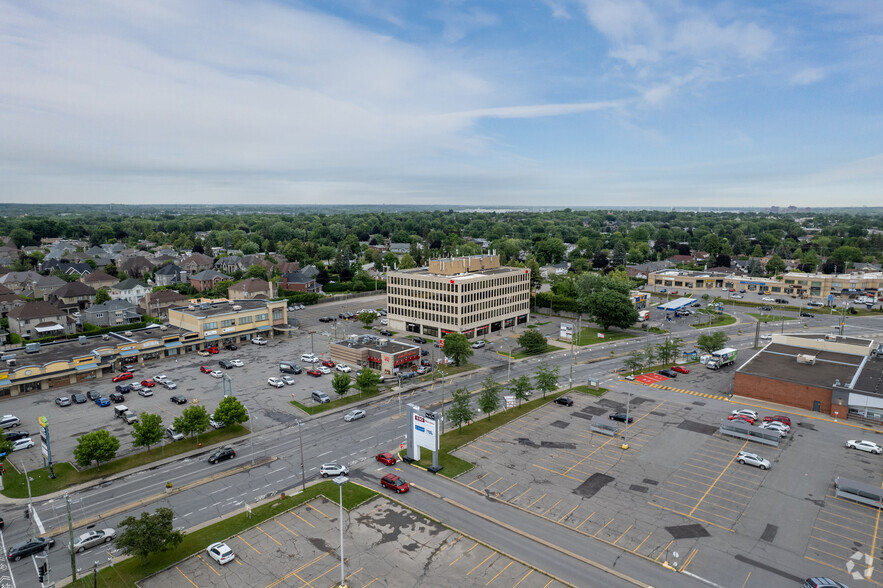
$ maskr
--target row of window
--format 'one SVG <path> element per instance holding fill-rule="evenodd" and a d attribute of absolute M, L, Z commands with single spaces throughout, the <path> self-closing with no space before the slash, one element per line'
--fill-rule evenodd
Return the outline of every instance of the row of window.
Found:
<path fill-rule="evenodd" d="M 251 324 L 253 322 L 268 321 L 268 313 L 262 313 L 252 316 L 242 316 L 237 319 L 228 319 L 221 322 L 222 327 L 227 327 L 234 326 L 237 320 L 239 325 Z M 203 330 L 213 330 L 218 328 L 218 321 L 212 321 L 203 323 Z M 274 319 L 281 319 L 282 315 L 281 311 L 275 311 L 274 312 Z M 279 316 L 277 318 L 277 312 Z"/>
<path fill-rule="evenodd" d="M 408 298 L 388 297 L 388 300 L 390 305 L 390 312 L 392 312 L 392 305 L 408 306 L 409 307 L 443 313 L 450 315 L 456 314 L 458 307 L 434 302 L 430 302 Z"/>
<path fill-rule="evenodd" d="M 438 292 L 433 292 L 422 290 L 415 290 L 411 288 L 401 287 L 388 287 L 386 292 L 390 295 L 400 295 L 442 302 L 458 304 L 460 297 L 457 295 Z"/>
<path fill-rule="evenodd" d="M 529 282 L 525 282 L 515 286 L 498 287 L 480 291 L 474 294 L 467 294 L 463 296 L 463 302 L 467 303 L 489 298 L 495 298 L 508 295 L 526 293 L 524 294 L 529 294 Z"/>
<path fill-rule="evenodd" d="M 529 284 L 529 274 L 520 272 L 513 272 L 508 275 L 466 282 L 451 283 L 450 279 L 441 277 L 434 279 L 429 279 L 394 276 L 389 276 L 388 283 L 388 289 L 397 286 L 402 286 L 442 292 L 472 292 L 489 288 L 507 286 L 517 284 Z"/>
<path fill-rule="evenodd" d="M 484 310 L 505 308 L 510 304 L 521 302 L 526 303 L 529 299 L 529 293 L 525 292 L 523 295 L 513 296 L 508 296 L 502 299 L 498 299 L 482 301 L 474 304 L 467 304 L 462 308 L 462 312 L 466 314 Z"/>
<path fill-rule="evenodd" d="M 520 312 L 525 312 L 529 311 L 529 303 L 525 302 L 526 303 L 515 304 L 496 310 L 493 312 L 482 312 L 469 315 L 465 317 L 462 324 L 466 325 L 481 322 L 486 322 L 494 320 L 499 320 L 501 316 L 514 314 Z"/>

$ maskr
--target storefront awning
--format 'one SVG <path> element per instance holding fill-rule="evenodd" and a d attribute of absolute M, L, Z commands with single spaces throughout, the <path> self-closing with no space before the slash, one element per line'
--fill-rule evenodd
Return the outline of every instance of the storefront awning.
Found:
<path fill-rule="evenodd" d="M 122 357 L 137 355 L 139 352 L 139 350 L 135 349 L 131 350 L 122 351 L 119 355 Z"/>
<path fill-rule="evenodd" d="M 91 369 L 96 369 L 100 367 L 100 364 L 92 364 L 79 365 L 75 367 L 76 372 L 77 371 L 83 371 Z"/>
<path fill-rule="evenodd" d="M 179 347 L 183 345 L 180 341 L 177 341 L 173 342 L 165 343 L 164 346 L 166 348 L 172 348 Z"/>
<path fill-rule="evenodd" d="M 271 327 L 269 326 L 259 326 L 258 328 L 257 326 L 257 331 L 266 331 L 270 330 Z"/>
<path fill-rule="evenodd" d="M 212 335 L 206 335 L 204 338 L 205 342 L 206 341 L 216 340 L 220 338 L 220 336 L 216 334 Z"/>

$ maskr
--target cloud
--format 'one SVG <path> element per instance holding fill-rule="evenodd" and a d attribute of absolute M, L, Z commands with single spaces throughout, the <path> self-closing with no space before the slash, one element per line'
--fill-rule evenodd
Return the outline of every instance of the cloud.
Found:
<path fill-rule="evenodd" d="M 790 82 L 795 85 L 811 85 L 823 80 L 827 75 L 826 69 L 820 68 L 809 67 L 801 70 L 792 75 L 790 79 Z"/>
<path fill-rule="evenodd" d="M 497 15 L 477 7 L 471 7 L 464 10 L 455 10 L 452 6 L 434 13 L 435 18 L 443 22 L 444 27 L 442 37 L 447 43 L 455 43 L 460 41 L 470 33 L 478 29 L 496 26 L 499 22 Z"/>
<path fill-rule="evenodd" d="M 554 0 L 541 0 L 549 9 L 551 11 L 553 18 L 561 20 L 568 20 L 572 18 L 569 12 L 561 2 Z"/>

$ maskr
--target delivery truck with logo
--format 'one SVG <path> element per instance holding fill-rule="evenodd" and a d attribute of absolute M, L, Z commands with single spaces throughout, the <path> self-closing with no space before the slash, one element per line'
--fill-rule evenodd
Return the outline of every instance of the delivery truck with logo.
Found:
<path fill-rule="evenodd" d="M 706 363 L 706 367 L 710 369 L 715 370 L 728 365 L 732 365 L 735 361 L 737 354 L 737 350 L 732 348 L 725 348 L 712 352 L 711 357 Z"/>

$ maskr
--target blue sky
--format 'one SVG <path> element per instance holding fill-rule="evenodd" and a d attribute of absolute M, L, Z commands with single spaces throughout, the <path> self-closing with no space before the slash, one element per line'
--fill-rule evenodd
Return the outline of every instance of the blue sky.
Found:
<path fill-rule="evenodd" d="M 0 1 L 0 202 L 363 204 L 418 204 L 504 206 L 867 206 L 883 204 L 883 2 L 872 0 L 693 1 L 689 0 L 328 0 L 271 2 L 214 0 L 92 1 L 45 3 Z"/>

